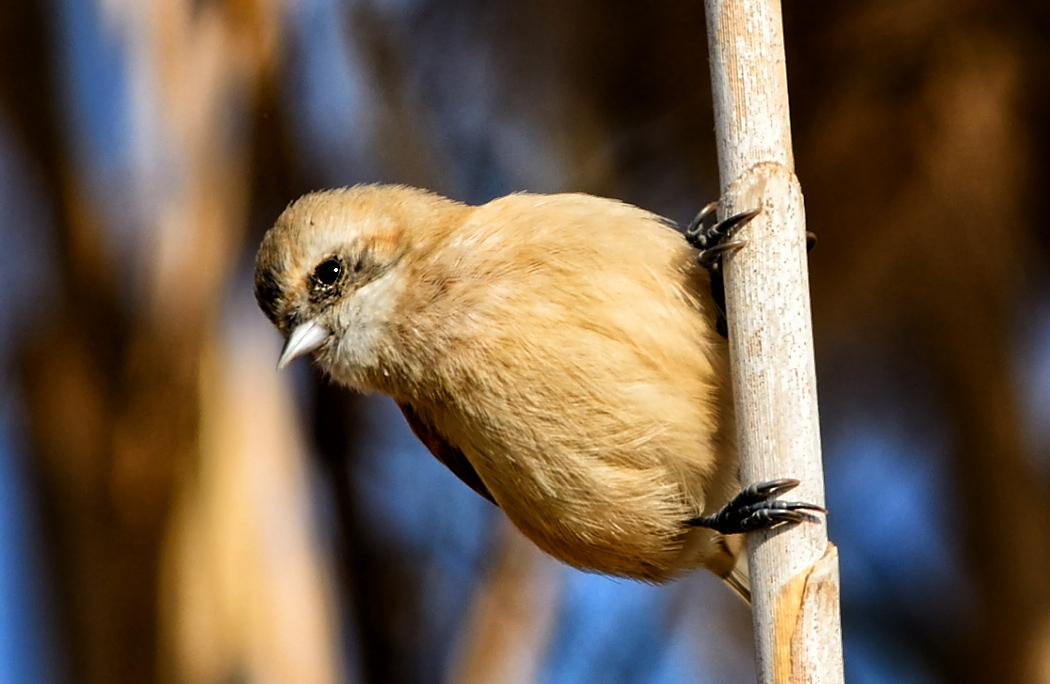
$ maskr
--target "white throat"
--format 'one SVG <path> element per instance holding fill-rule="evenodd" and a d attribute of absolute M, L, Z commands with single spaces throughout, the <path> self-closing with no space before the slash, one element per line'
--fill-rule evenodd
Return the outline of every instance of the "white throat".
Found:
<path fill-rule="evenodd" d="M 367 380 L 368 376 L 382 373 L 382 363 L 390 349 L 392 331 L 391 324 L 404 288 L 404 279 L 397 268 L 393 268 L 378 278 L 348 296 L 339 305 L 333 316 L 334 341 L 319 356 L 318 361 L 333 378 L 346 385 L 365 392 L 374 389 Z"/>

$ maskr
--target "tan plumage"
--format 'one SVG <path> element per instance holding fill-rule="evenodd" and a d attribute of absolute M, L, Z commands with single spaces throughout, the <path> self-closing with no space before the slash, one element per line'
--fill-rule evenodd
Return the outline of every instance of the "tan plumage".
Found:
<path fill-rule="evenodd" d="M 385 392 L 402 405 L 415 431 L 436 455 L 483 495 L 488 495 L 518 528 L 545 551 L 573 566 L 657 582 L 702 564 L 722 577 L 732 573 L 740 539 L 685 524 L 687 520 L 721 508 L 738 489 L 725 341 L 717 334 L 708 273 L 696 263 L 696 251 L 660 217 L 624 203 L 580 194 L 548 195 L 514 194 L 474 208 L 417 189 L 388 186 L 361 186 L 306 195 L 288 207 L 265 237 L 257 259 L 256 293 L 262 309 L 290 340 L 284 362 L 309 351 L 334 380 L 357 390 Z M 739 568 L 734 583 L 747 582 Z"/>

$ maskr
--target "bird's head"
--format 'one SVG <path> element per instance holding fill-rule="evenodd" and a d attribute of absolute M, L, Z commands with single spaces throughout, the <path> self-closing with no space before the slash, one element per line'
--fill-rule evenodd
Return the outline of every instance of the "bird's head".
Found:
<path fill-rule="evenodd" d="M 302 355 L 313 354 L 324 370 L 354 386 L 362 370 L 377 365 L 384 345 L 388 343 L 399 300 L 408 283 L 411 271 L 407 263 L 427 245 L 428 232 L 422 228 L 437 210 L 463 206 L 417 189 L 394 186 L 358 186 L 347 189 L 324 191 L 305 195 L 288 206 L 265 236 L 256 257 L 255 294 L 260 308 L 287 339 L 278 362 L 281 368 Z"/>

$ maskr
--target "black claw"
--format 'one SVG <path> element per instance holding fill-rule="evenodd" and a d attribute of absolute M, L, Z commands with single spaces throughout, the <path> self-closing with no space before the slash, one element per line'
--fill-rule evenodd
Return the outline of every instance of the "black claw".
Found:
<path fill-rule="evenodd" d="M 710 270 L 719 269 L 722 254 L 728 251 L 736 251 L 745 245 L 747 241 L 739 240 L 728 241 L 738 229 L 761 213 L 760 209 L 740 213 L 713 224 L 709 220 L 718 209 L 718 202 L 712 202 L 704 207 L 693 220 L 685 232 L 685 237 L 690 244 L 701 252 L 699 256 L 700 263 Z"/>
<path fill-rule="evenodd" d="M 794 489 L 801 484 L 800 480 L 793 478 L 780 478 L 780 479 L 754 484 L 743 489 L 734 500 L 740 500 L 747 503 L 755 503 L 778 497 Z"/>
<path fill-rule="evenodd" d="M 722 242 L 706 249 L 701 250 L 697 258 L 699 263 L 705 268 L 710 271 L 720 269 L 720 262 L 723 254 L 727 252 L 735 252 L 747 245 L 747 239 L 738 239 L 726 242 Z"/>
<path fill-rule="evenodd" d="M 703 226 L 707 223 L 707 219 L 711 216 L 715 214 L 719 206 L 719 201 L 716 200 L 705 205 L 688 226 L 685 232 L 686 239 L 693 245 L 700 249 L 696 244 L 696 240 L 701 239 L 701 235 L 705 232 Z"/>
<path fill-rule="evenodd" d="M 808 231 L 806 233 L 806 245 L 807 253 L 813 249 L 817 242 L 817 236 L 814 232 Z"/>
<path fill-rule="evenodd" d="M 811 518 L 807 511 L 826 513 L 824 508 L 816 505 L 802 502 L 787 502 L 774 499 L 796 487 L 801 483 L 797 479 L 785 478 L 767 482 L 754 484 L 745 488 L 719 511 L 710 516 L 700 516 L 687 521 L 689 525 L 707 527 L 724 534 L 738 534 L 754 530 L 767 529 L 785 523 L 799 523 Z"/>

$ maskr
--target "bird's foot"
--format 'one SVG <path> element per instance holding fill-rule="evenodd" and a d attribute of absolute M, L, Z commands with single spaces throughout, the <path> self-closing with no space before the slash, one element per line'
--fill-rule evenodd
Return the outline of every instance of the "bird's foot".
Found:
<path fill-rule="evenodd" d="M 692 246 L 700 251 L 698 258 L 699 263 L 709 270 L 719 270 L 721 265 L 721 256 L 726 252 L 737 251 L 747 244 L 747 239 L 729 240 L 735 233 L 759 214 L 761 209 L 740 213 L 715 223 L 711 220 L 716 214 L 720 202 L 716 201 L 708 204 L 701 210 L 686 229 L 685 237 Z M 817 242 L 816 233 L 806 231 L 806 246 L 807 252 L 811 251 Z"/>
<path fill-rule="evenodd" d="M 823 507 L 808 503 L 780 501 L 775 498 L 797 487 L 801 482 L 796 479 L 785 478 L 747 486 L 729 502 L 713 515 L 696 517 L 688 521 L 688 525 L 706 527 L 727 535 L 771 528 L 786 523 L 798 523 L 813 517 L 805 511 L 827 513 Z"/>
<path fill-rule="evenodd" d="M 717 201 L 708 204 L 699 212 L 685 231 L 685 237 L 692 246 L 700 251 L 698 258 L 699 263 L 710 271 L 720 270 L 722 254 L 738 251 L 747 244 L 746 239 L 732 239 L 737 231 L 761 213 L 761 208 L 740 213 L 717 222 L 713 221 L 719 205 Z"/>

